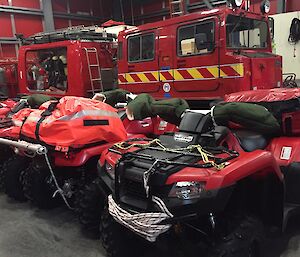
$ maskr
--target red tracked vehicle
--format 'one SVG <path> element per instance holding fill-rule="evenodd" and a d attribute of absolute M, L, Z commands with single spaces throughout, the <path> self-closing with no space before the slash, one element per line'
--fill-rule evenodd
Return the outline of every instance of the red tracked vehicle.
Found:
<path fill-rule="evenodd" d="M 282 87 L 282 58 L 272 53 L 272 47 L 268 19 L 266 15 L 247 11 L 243 8 L 238 8 L 235 4 L 234 8 L 225 7 L 192 13 L 126 30 L 120 33 L 118 38 L 119 52 L 118 66 L 120 87 L 134 93 L 146 92 L 157 98 L 172 97 L 178 97 L 191 101 L 221 99 L 227 94 L 241 91 Z M 233 1 L 240 5 L 245 1 Z M 264 12 L 269 9 L 262 9 Z"/>
<path fill-rule="evenodd" d="M 278 120 L 281 125 L 281 135 L 265 135 L 255 132 L 255 128 L 235 129 L 214 125 L 210 116 L 188 111 L 184 116 L 178 132 L 172 135 L 161 136 L 159 143 L 152 141 L 152 145 L 148 145 L 149 141 L 126 142 L 127 150 L 115 147 L 103 153 L 99 162 L 101 184 L 104 193 L 112 195 L 108 198 L 109 206 L 103 213 L 101 223 L 102 242 L 110 256 L 132 256 L 141 252 L 130 250 L 129 244 L 143 238 L 151 242 L 166 243 L 171 238 L 187 246 L 185 250 L 200 244 L 205 256 L 228 256 L 232 257 L 261 256 L 260 244 L 264 234 L 264 228 L 277 227 L 283 231 L 291 215 L 297 214 L 300 209 L 299 188 L 299 112 L 299 89 L 275 89 L 271 90 L 252 91 L 233 94 L 225 99 L 229 102 L 243 102 L 260 104 L 268 108 Z M 135 238 L 132 231 L 139 236 Z M 172 248 L 179 243 L 172 244 Z"/>
<path fill-rule="evenodd" d="M 116 84 L 115 74 L 116 66 L 113 60 L 116 54 L 116 35 L 106 32 L 104 28 L 93 26 L 90 27 L 78 26 L 47 33 L 39 33 L 27 38 L 23 38 L 19 36 L 23 44 L 19 51 L 18 67 L 19 71 L 19 82 L 20 94 L 26 94 L 38 93 L 49 94 L 57 97 L 61 97 L 65 95 L 80 96 L 88 97 L 92 96 L 97 92 L 115 88 Z"/>
<path fill-rule="evenodd" d="M 87 27 L 83 26 L 76 26 L 48 33 L 39 33 L 25 39 L 22 35 L 17 35 L 23 44 L 19 49 L 18 60 L 10 60 L 0 61 L 0 85 L 3 90 L 6 97 L 20 97 L 25 95 L 40 94 L 49 95 L 58 98 L 68 95 L 75 96 L 92 97 L 95 93 L 115 88 L 117 86 L 115 57 L 117 48 L 116 44 L 116 34 L 108 33 L 104 28 L 96 26 Z M 1 110 L 1 114 L 7 114 L 11 108 Z"/>

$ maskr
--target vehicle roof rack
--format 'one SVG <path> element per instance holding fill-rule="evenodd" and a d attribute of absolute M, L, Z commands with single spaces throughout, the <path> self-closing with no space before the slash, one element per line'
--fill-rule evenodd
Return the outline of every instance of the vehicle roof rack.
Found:
<path fill-rule="evenodd" d="M 80 26 L 76 26 L 58 30 L 51 32 L 44 32 L 38 33 L 26 38 L 21 34 L 16 34 L 16 37 L 21 41 L 22 45 L 36 44 L 56 42 L 60 41 L 71 40 L 82 40 L 102 42 L 111 42 L 116 40 L 117 36 L 116 34 L 108 33 L 105 30 L 105 28 L 96 26 L 86 26 L 82 25 Z"/>

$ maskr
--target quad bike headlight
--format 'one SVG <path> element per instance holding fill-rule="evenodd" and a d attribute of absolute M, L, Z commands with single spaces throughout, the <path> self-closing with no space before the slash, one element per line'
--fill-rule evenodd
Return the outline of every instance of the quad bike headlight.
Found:
<path fill-rule="evenodd" d="M 115 179 L 115 167 L 107 162 L 106 161 L 105 166 L 106 171 L 112 179 Z"/>
<path fill-rule="evenodd" d="M 201 182 L 178 182 L 175 184 L 174 185 L 169 194 L 169 197 L 174 198 L 178 198 L 184 200 L 188 200 L 198 198 L 200 197 L 202 193 L 205 189 L 205 183 Z"/>

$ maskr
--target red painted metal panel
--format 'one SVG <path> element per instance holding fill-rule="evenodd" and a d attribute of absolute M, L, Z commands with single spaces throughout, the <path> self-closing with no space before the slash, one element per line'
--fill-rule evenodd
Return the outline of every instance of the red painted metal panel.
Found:
<path fill-rule="evenodd" d="M 298 0 L 290 0 L 288 1 L 287 2 L 287 12 L 298 11 L 300 11 L 300 1 Z"/>
<path fill-rule="evenodd" d="M 65 19 L 64 19 L 55 18 L 54 21 L 55 25 L 55 29 L 60 29 L 69 27 L 69 20 Z"/>
<path fill-rule="evenodd" d="M 54 12 L 67 12 L 67 1 L 65 0 L 52 0 L 52 7 Z"/>
<path fill-rule="evenodd" d="M 8 5 L 8 0 L 0 0 L 0 5 Z"/>
<path fill-rule="evenodd" d="M 258 13 L 261 13 L 260 7 L 261 5 L 261 0 L 252 0 L 251 3 L 251 11 Z M 270 14 L 276 14 L 277 12 L 277 0 L 270 0 L 271 6 Z"/>
<path fill-rule="evenodd" d="M 18 33 L 22 33 L 26 37 L 39 32 L 43 31 L 43 28 L 42 21 L 41 17 L 32 16 L 28 15 L 16 14 L 15 17 L 16 32 Z"/>
<path fill-rule="evenodd" d="M 0 37 L 13 37 L 13 35 L 11 23 L 11 19 L 9 14 L 1 14 L 0 17 L 0 22 L 1 26 L 0 33 Z"/>
<path fill-rule="evenodd" d="M 16 57 L 16 53 L 15 46 L 14 44 L 1 44 L 0 51 L 0 57 L 1 59 L 8 58 Z"/>
<path fill-rule="evenodd" d="M 38 9 L 42 8 L 40 6 L 40 1 L 38 0 L 12 0 L 13 7 L 14 6 L 30 8 Z"/>

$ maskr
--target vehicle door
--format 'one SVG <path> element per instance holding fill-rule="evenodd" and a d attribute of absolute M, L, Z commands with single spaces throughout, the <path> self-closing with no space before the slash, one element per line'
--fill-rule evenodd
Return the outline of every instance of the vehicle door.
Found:
<path fill-rule="evenodd" d="M 187 23 L 179 25 L 177 29 L 177 43 L 176 52 L 174 53 L 175 59 L 174 80 L 174 87 L 177 92 L 201 92 L 201 95 L 206 92 L 210 92 L 212 93 L 218 91 L 219 87 L 220 69 L 219 58 L 219 49 L 216 45 L 219 35 L 219 22 L 217 17 L 213 17 L 195 21 L 191 21 Z M 197 98 L 196 93 L 193 97 Z"/>
<path fill-rule="evenodd" d="M 121 87 L 133 93 L 150 93 L 157 92 L 159 89 L 158 59 L 156 52 L 158 48 L 157 35 L 157 31 L 151 30 L 153 31 L 147 31 L 137 34 L 127 36 L 127 56 L 124 57 L 127 58 L 127 72 L 122 76 L 126 79 L 123 82 Z"/>

